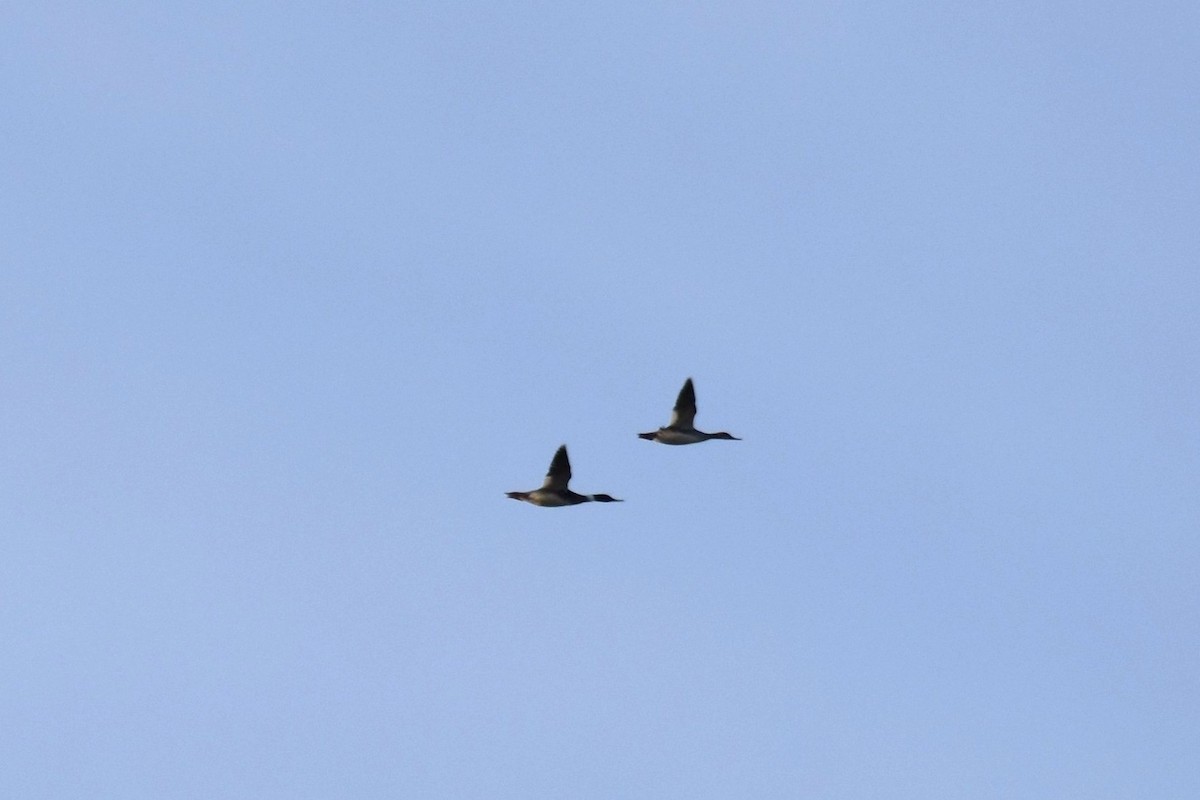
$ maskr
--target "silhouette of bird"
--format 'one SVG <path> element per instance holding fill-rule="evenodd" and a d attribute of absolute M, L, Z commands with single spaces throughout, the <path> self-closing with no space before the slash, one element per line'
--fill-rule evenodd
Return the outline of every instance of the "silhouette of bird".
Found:
<path fill-rule="evenodd" d="M 569 489 L 568 484 L 572 475 L 565 443 L 555 453 L 542 487 L 527 492 L 515 491 L 506 493 L 508 497 L 544 507 L 555 507 L 575 505 L 587 502 L 624 502 L 605 494 L 595 494 L 589 495 L 579 494 Z"/>
<path fill-rule="evenodd" d="M 649 433 L 638 433 L 639 438 L 671 445 L 684 445 L 702 442 L 713 439 L 741 440 L 726 432 L 708 433 L 695 429 L 694 421 L 697 411 L 693 381 L 689 376 L 678 395 L 668 426 Z"/>

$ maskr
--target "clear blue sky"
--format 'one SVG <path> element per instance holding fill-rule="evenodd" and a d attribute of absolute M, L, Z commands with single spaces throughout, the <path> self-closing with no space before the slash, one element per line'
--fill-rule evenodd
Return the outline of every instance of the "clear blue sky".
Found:
<path fill-rule="evenodd" d="M 0 14 L 0 424 L 0 796 L 16 798 L 935 798 L 1200 798 L 1200 14 L 1195 3 L 816 3 L 8 3 Z M 612 493 L 626 503 L 543 510 L 503 497 L 538 485 L 558 444 L 569 444 L 578 491 Z M 678 449 L 635 437 L 662 424 L 685 377 L 696 379 L 700 427 L 745 438 Z"/>

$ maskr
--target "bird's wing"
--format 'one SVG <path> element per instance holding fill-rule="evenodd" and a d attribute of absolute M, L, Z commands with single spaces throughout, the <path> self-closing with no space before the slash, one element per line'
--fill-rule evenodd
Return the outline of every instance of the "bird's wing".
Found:
<path fill-rule="evenodd" d="M 563 445 L 556 451 L 543 484 L 543 489 L 565 490 L 571 477 L 571 470 L 566 447 Z"/>
<path fill-rule="evenodd" d="M 692 379 L 688 378 L 680 391 L 675 404 L 668 427 L 687 429 L 692 429 L 694 425 L 694 419 L 697 412 L 695 394 Z"/>

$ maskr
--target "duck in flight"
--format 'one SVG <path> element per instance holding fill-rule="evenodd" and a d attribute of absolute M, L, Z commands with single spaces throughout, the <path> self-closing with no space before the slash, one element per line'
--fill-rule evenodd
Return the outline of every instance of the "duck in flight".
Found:
<path fill-rule="evenodd" d="M 570 490 L 567 485 L 572 476 L 566 446 L 562 444 L 555 453 L 542 487 L 527 492 L 515 491 L 507 493 L 507 497 L 546 507 L 554 507 L 574 505 L 592 501 L 601 502 L 623 502 L 606 494 L 583 495 Z"/>
<path fill-rule="evenodd" d="M 694 419 L 697 412 L 694 387 L 692 379 L 688 377 L 679 393 L 668 425 L 650 433 L 638 433 L 639 438 L 671 445 L 684 445 L 702 442 L 713 439 L 741 440 L 726 432 L 708 433 L 694 429 Z"/>

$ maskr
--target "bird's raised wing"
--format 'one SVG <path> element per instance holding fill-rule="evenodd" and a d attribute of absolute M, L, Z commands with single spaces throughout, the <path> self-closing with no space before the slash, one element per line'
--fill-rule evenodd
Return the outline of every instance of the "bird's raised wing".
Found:
<path fill-rule="evenodd" d="M 688 378 L 680 391 L 675 404 L 668 427 L 686 429 L 693 429 L 695 416 L 697 412 L 695 394 L 692 379 Z"/>
<path fill-rule="evenodd" d="M 571 469 L 568 457 L 566 446 L 562 445 L 556 452 L 551 463 L 542 488 L 554 490 L 565 490 L 571 477 Z"/>

